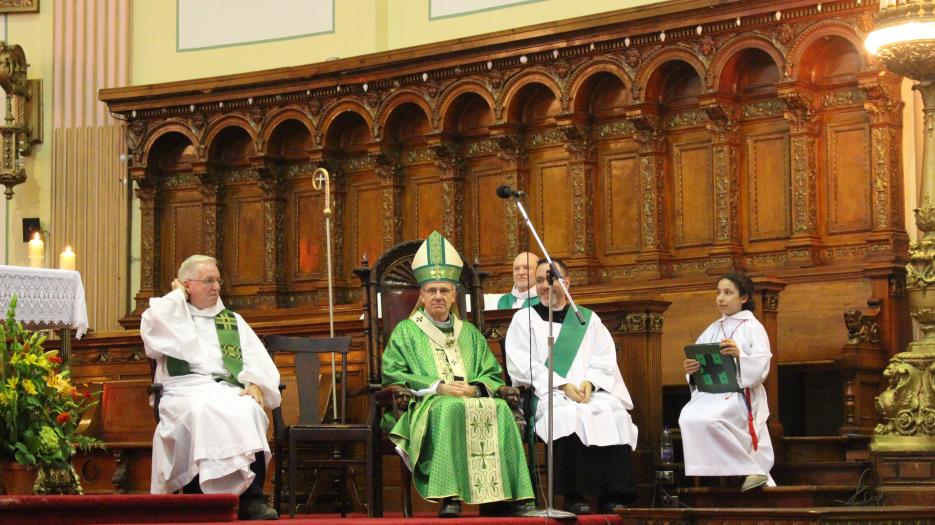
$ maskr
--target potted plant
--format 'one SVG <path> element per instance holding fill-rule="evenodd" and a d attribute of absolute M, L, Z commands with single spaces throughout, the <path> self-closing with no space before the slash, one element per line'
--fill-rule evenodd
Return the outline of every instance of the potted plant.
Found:
<path fill-rule="evenodd" d="M 57 350 L 46 351 L 42 348 L 46 338 L 42 333 L 25 330 L 15 318 L 16 296 L 11 300 L 5 321 L 0 324 L 0 457 L 13 462 L 18 468 L 4 468 L 5 476 L 11 470 L 35 469 L 37 477 L 32 491 L 37 494 L 81 494 L 82 490 L 71 460 L 78 448 L 87 449 L 100 443 L 97 439 L 76 433 L 82 414 L 97 403 L 87 394 L 80 393 L 71 383 L 68 370 L 64 369 Z M 7 492 L 11 491 L 10 482 L 6 482 Z"/>

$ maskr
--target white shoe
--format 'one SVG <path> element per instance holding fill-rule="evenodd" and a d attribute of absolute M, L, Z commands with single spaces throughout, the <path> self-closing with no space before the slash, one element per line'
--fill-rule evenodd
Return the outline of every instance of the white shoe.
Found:
<path fill-rule="evenodd" d="M 760 487 L 768 483 L 768 476 L 764 475 L 748 475 L 745 479 L 742 486 L 741 491 L 746 492 Z"/>

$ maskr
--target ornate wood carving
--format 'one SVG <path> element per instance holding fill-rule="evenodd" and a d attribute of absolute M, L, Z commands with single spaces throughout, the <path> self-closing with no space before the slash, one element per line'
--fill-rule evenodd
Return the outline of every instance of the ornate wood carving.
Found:
<path fill-rule="evenodd" d="M 285 304 L 284 291 L 284 234 L 285 214 L 284 177 L 278 167 L 270 164 L 264 159 L 256 159 L 254 167 L 258 175 L 258 182 L 263 194 L 263 244 L 264 250 L 263 281 L 259 292 L 253 301 L 239 304 L 255 307 L 276 307 Z"/>

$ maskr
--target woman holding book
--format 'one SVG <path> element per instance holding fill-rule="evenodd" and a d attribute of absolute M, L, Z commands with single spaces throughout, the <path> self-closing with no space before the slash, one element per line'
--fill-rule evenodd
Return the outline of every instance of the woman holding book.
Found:
<path fill-rule="evenodd" d="M 702 367 L 696 359 L 686 359 L 683 364 L 691 390 L 691 399 L 682 409 L 679 420 L 683 445 L 686 476 L 746 476 L 741 489 L 747 491 L 764 485 L 775 486 L 769 472 L 774 462 L 774 454 L 766 423 L 769 414 L 764 383 L 768 374 L 771 356 L 769 339 L 763 326 L 754 316 L 753 286 L 749 278 L 738 272 L 728 272 L 718 280 L 716 301 L 721 317 L 708 326 L 697 340 L 696 344 L 720 344 L 720 355 L 733 357 L 737 366 L 737 382 L 741 391 L 726 393 L 703 393 L 694 382 L 692 375 Z"/>

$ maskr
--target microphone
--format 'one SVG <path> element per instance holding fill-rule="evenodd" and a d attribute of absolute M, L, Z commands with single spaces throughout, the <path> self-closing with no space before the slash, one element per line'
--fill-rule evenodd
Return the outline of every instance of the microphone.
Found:
<path fill-rule="evenodd" d="M 509 185 L 501 185 L 496 189 L 496 193 L 499 198 L 504 199 L 508 199 L 512 197 L 519 198 L 525 195 L 525 192 L 512 189 Z"/>

